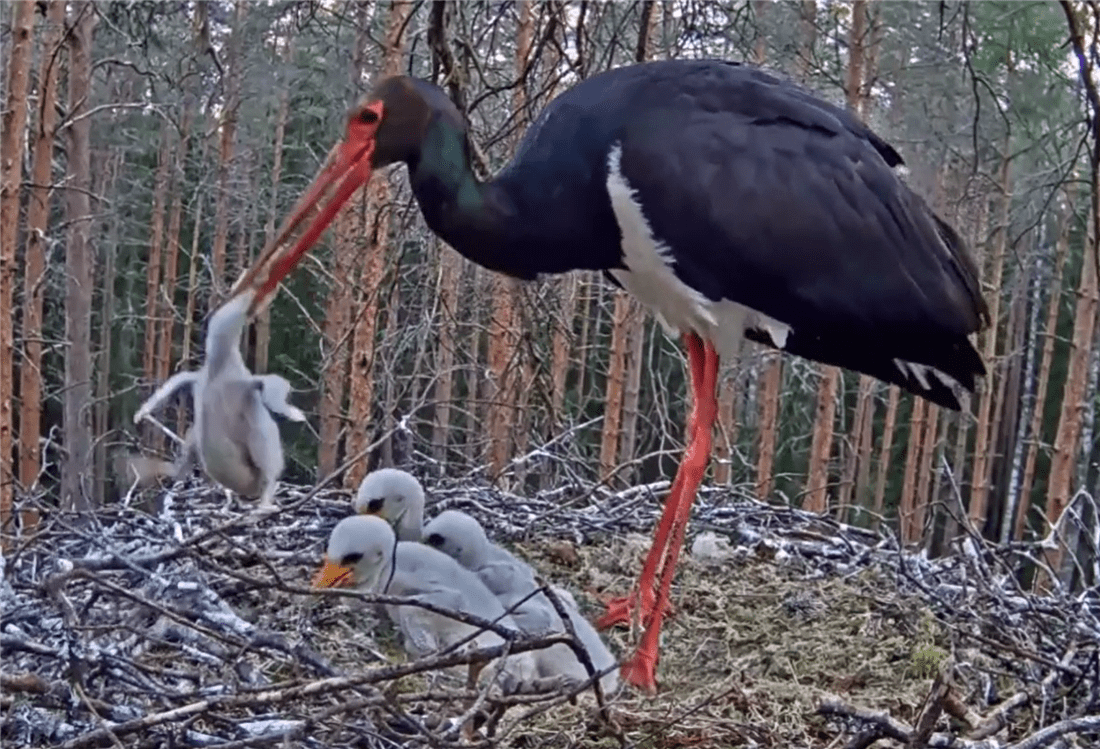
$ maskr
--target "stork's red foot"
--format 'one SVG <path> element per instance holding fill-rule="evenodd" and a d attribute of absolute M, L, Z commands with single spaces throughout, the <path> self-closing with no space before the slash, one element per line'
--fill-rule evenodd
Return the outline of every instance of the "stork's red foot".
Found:
<path fill-rule="evenodd" d="M 620 664 L 620 675 L 622 679 L 652 696 L 656 694 L 657 688 L 655 673 L 657 658 L 657 653 L 648 651 L 643 646 L 638 649 L 632 658 Z"/>
<path fill-rule="evenodd" d="M 618 625 L 629 627 L 633 620 L 634 612 L 640 609 L 642 627 L 648 627 L 652 619 L 656 605 L 656 597 L 651 588 L 639 596 L 637 589 L 633 590 L 629 596 L 612 599 L 607 602 L 607 611 L 596 623 L 597 629 L 602 630 Z M 663 613 L 666 616 L 673 614 L 671 603 L 666 602 Z"/>

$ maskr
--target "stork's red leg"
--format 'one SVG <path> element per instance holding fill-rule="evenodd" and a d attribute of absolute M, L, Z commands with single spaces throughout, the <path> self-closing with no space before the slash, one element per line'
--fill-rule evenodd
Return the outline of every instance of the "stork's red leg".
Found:
<path fill-rule="evenodd" d="M 640 620 L 645 627 L 649 625 L 656 602 L 654 584 L 659 565 L 667 553 L 669 532 L 673 526 L 683 496 L 684 464 L 682 460 L 670 489 L 661 518 L 656 528 L 655 536 L 645 560 L 638 582 L 628 596 L 614 599 L 607 603 L 608 612 L 596 622 L 597 629 L 604 629 L 616 625 L 629 626 L 637 609 L 641 615 Z M 695 334 L 685 334 L 684 339 L 689 355 L 690 378 L 694 389 L 704 378 L 704 359 L 701 340 Z M 698 400 L 693 398 L 691 412 L 688 419 L 688 437 L 689 445 L 694 439 L 694 426 L 697 422 L 696 411 L 698 407 Z M 698 355 L 692 353 L 697 347 Z"/>
<path fill-rule="evenodd" d="M 701 359 L 703 374 L 692 381 L 694 403 L 692 422 L 689 426 L 690 440 L 678 474 L 683 476 L 675 513 L 669 530 L 668 547 L 662 566 L 662 574 L 653 616 L 647 626 L 635 655 L 621 666 L 620 674 L 626 681 L 651 693 L 656 691 L 655 672 L 662 621 L 692 505 L 709 461 L 712 444 L 712 431 L 717 412 L 716 390 L 718 366 L 718 356 L 712 345 L 695 338 L 695 345 L 689 345 L 689 357 Z"/>

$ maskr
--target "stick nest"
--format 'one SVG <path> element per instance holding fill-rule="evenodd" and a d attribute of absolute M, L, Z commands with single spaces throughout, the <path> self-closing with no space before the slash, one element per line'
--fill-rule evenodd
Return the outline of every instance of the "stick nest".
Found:
<path fill-rule="evenodd" d="M 176 486 L 161 497 L 164 508 L 157 517 L 128 506 L 103 510 L 93 517 L 50 514 L 33 537 L 6 557 L 0 586 L 3 710 L 0 738 L 9 745 L 79 747 L 366 747 L 470 745 L 457 728 L 471 701 L 480 718 L 474 745 L 529 747 L 618 746 L 663 747 L 726 746 L 841 747 L 932 746 L 991 747 L 1096 746 L 1100 738 L 1100 605 L 1095 594 L 1038 596 L 1020 588 L 1015 571 L 1024 552 L 968 540 L 954 557 L 931 560 L 900 551 L 894 539 L 800 511 L 766 505 L 728 488 L 701 490 L 673 590 L 674 613 L 663 629 L 656 699 L 624 688 L 599 709 L 590 692 L 506 696 L 471 691 L 454 673 L 463 656 L 431 656 L 410 662 L 371 597 L 308 590 L 332 526 L 351 510 L 348 492 L 283 488 L 280 512 L 254 523 L 246 510 L 209 486 Z M 590 620 L 602 613 L 601 599 L 626 593 L 638 572 L 667 487 L 666 482 L 615 493 L 578 483 L 526 499 L 480 485 L 429 485 L 429 516 L 447 507 L 467 511 L 483 522 L 492 537 L 528 558 L 547 580 L 570 588 Z M 620 658 L 629 656 L 640 632 L 604 633 Z"/>

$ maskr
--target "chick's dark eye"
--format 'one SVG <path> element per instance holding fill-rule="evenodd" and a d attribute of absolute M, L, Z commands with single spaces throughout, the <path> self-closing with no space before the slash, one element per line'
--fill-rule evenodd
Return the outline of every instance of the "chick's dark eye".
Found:
<path fill-rule="evenodd" d="M 351 553 L 344 556 L 341 560 L 340 564 L 345 567 L 349 567 L 354 565 L 363 559 L 363 553 Z"/>
<path fill-rule="evenodd" d="M 377 513 L 381 511 L 383 506 L 384 499 L 380 497 L 371 499 L 370 499 L 367 505 L 368 512 L 373 513 Z"/>
<path fill-rule="evenodd" d="M 429 535 L 427 542 L 430 546 L 436 547 L 440 547 L 444 544 L 444 540 L 443 536 L 437 533 L 434 533 Z"/>

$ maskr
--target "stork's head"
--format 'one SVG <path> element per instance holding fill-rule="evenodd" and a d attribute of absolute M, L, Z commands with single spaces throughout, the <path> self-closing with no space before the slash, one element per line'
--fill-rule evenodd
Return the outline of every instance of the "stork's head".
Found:
<path fill-rule="evenodd" d="M 448 510 L 441 513 L 423 527 L 423 543 L 438 549 L 454 559 L 463 567 L 473 570 L 480 568 L 488 561 L 489 543 L 487 536 L 482 526 L 476 519 L 460 511 Z"/>
<path fill-rule="evenodd" d="M 411 541 L 420 539 L 425 499 L 424 491 L 419 481 L 409 473 L 395 468 L 383 468 L 368 474 L 361 483 L 353 502 L 353 508 L 358 514 L 375 515 L 392 524 L 396 530 L 398 538 Z"/>
<path fill-rule="evenodd" d="M 369 589 L 376 588 L 383 572 L 391 560 L 396 541 L 392 528 L 384 521 L 377 517 L 353 515 L 342 519 L 335 527 L 330 536 L 322 568 L 314 575 L 313 586 L 322 588 L 337 587 L 361 587 Z"/>
<path fill-rule="evenodd" d="M 235 286 L 236 293 L 250 289 L 259 289 L 250 312 L 254 313 L 262 306 L 283 278 L 287 276 L 321 236 L 356 190 L 369 182 L 374 170 L 399 162 L 414 166 L 418 161 L 422 145 L 436 123 L 454 131 L 465 132 L 462 115 L 443 91 L 432 84 L 406 76 L 392 76 L 383 79 L 347 115 L 345 137 L 333 147 L 319 173 L 284 222 L 276 238 Z M 301 234 L 297 242 L 288 249 L 289 239 L 298 227 L 316 210 L 317 215 Z"/>

